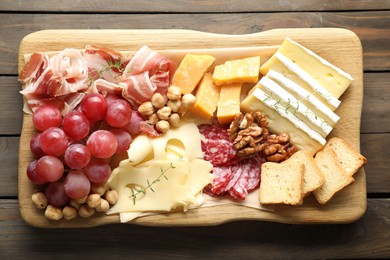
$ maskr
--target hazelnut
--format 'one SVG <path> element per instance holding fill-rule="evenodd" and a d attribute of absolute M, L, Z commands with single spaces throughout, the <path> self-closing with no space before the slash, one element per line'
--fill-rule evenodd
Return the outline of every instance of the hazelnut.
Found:
<path fill-rule="evenodd" d="M 106 183 L 92 183 L 91 186 L 91 193 L 94 194 L 99 194 L 101 196 L 106 192 L 107 188 Z"/>
<path fill-rule="evenodd" d="M 50 205 L 48 205 L 46 209 L 44 214 L 46 218 L 50 219 L 51 220 L 59 220 L 63 217 L 62 210 L 60 208 Z"/>
<path fill-rule="evenodd" d="M 178 112 L 181 106 L 181 101 L 179 100 L 174 101 L 170 100 L 167 102 L 167 106 L 172 109 L 170 110 L 173 112 Z"/>
<path fill-rule="evenodd" d="M 76 209 L 80 209 L 78 208 L 82 205 L 78 203 L 74 200 L 72 199 L 69 201 L 69 205 L 75 208 Z"/>
<path fill-rule="evenodd" d="M 163 95 L 159 93 L 154 93 L 151 99 L 151 101 L 152 105 L 157 109 L 164 107 L 165 103 L 166 105 L 166 100 Z"/>
<path fill-rule="evenodd" d="M 65 206 L 62 210 L 63 217 L 67 220 L 69 220 L 77 217 L 77 212 L 76 208 L 69 206 Z"/>
<path fill-rule="evenodd" d="M 171 126 L 174 127 L 179 127 L 180 125 L 180 118 L 179 114 L 175 113 L 172 113 L 170 116 L 168 121 Z"/>
<path fill-rule="evenodd" d="M 167 132 L 169 130 L 170 126 L 169 122 L 165 120 L 159 120 L 161 121 L 157 122 L 156 127 L 156 129 L 163 133 Z"/>
<path fill-rule="evenodd" d="M 119 196 L 118 195 L 118 194 L 116 190 L 110 190 L 106 192 L 104 198 L 105 196 L 105 200 L 107 200 L 107 201 L 110 205 L 114 205 L 117 201 Z"/>
<path fill-rule="evenodd" d="M 170 86 L 168 89 L 167 94 L 168 99 L 173 101 L 178 100 L 181 98 L 181 92 L 180 88 L 174 86 Z"/>
<path fill-rule="evenodd" d="M 96 208 L 100 203 L 100 199 L 101 199 L 99 194 L 92 194 L 88 196 L 87 203 L 90 208 Z"/>
<path fill-rule="evenodd" d="M 39 209 L 43 209 L 47 207 L 48 202 L 46 196 L 41 192 L 37 192 L 32 195 L 32 201 L 35 207 Z"/>
<path fill-rule="evenodd" d="M 159 119 L 163 120 L 167 120 L 169 117 L 171 113 L 171 108 L 166 106 L 162 108 L 161 107 L 158 111 L 157 109 L 157 115 Z"/>
<path fill-rule="evenodd" d="M 107 212 L 109 209 L 109 205 L 108 201 L 104 199 L 100 199 L 100 203 L 99 204 L 96 208 L 96 211 L 99 212 Z"/>
<path fill-rule="evenodd" d="M 87 204 L 83 205 L 78 209 L 78 213 L 81 217 L 86 218 L 90 217 L 91 216 L 95 213 L 95 209 L 91 208 L 87 205 L 85 205 Z"/>
<path fill-rule="evenodd" d="M 192 94 L 186 94 L 182 97 L 181 104 L 182 102 L 182 107 L 186 109 L 190 108 L 191 107 L 195 104 L 196 100 L 196 97 Z"/>
<path fill-rule="evenodd" d="M 138 112 L 142 115 L 148 116 L 153 114 L 154 112 L 154 108 L 152 103 L 148 101 L 149 102 L 145 102 L 141 104 L 138 108 Z"/>
<path fill-rule="evenodd" d="M 159 118 L 156 113 L 154 113 L 148 117 L 148 122 L 149 120 L 150 124 L 155 125 L 159 120 Z"/>
<path fill-rule="evenodd" d="M 75 203 L 76 202 L 81 205 L 86 203 L 88 196 L 86 196 L 86 197 L 78 199 L 75 199 Z"/>

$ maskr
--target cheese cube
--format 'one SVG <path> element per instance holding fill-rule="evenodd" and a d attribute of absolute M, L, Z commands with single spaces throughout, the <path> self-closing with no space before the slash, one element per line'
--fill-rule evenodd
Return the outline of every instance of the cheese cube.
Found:
<path fill-rule="evenodd" d="M 209 55 L 200 55 L 186 54 L 176 71 L 172 79 L 171 85 L 175 86 L 180 88 L 183 94 L 188 94 L 192 92 L 196 87 L 201 80 L 205 73 L 210 67 L 214 63 L 215 58 Z"/>
<path fill-rule="evenodd" d="M 228 61 L 221 65 L 216 66 L 214 70 L 213 77 L 214 83 L 219 86 L 222 85 L 240 83 L 257 83 L 259 75 L 260 63 L 260 56 L 254 56 L 256 57 L 244 58 L 244 59 Z"/>
<path fill-rule="evenodd" d="M 196 92 L 196 102 L 193 107 L 190 108 L 190 110 L 193 114 L 201 117 L 207 119 L 211 118 L 216 110 L 220 94 L 220 87 L 215 86 L 213 82 L 211 73 L 206 73 L 200 83 Z"/>
<path fill-rule="evenodd" d="M 221 87 L 220 96 L 218 103 L 217 114 L 218 122 L 221 124 L 226 124 L 231 123 L 234 119 L 234 118 L 240 111 L 240 104 L 241 88 L 241 84 L 232 84 L 225 86 Z"/>

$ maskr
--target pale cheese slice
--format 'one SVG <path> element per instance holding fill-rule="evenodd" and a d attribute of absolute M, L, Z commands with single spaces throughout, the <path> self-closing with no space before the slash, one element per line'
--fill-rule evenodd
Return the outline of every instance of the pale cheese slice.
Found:
<path fill-rule="evenodd" d="M 261 86 L 263 86 L 267 93 L 267 94 L 278 101 L 280 106 L 283 106 L 283 109 L 290 111 L 294 115 L 305 123 L 311 128 L 319 133 L 324 137 L 325 137 L 331 132 L 333 128 L 323 119 L 317 115 L 310 109 L 305 105 L 271 79 L 267 77 L 263 77 L 259 82 Z"/>
<path fill-rule="evenodd" d="M 289 70 L 295 73 L 299 77 L 303 80 L 308 83 L 313 90 L 315 92 L 322 96 L 329 104 L 335 108 L 337 108 L 340 104 L 342 102 L 335 97 L 324 87 L 315 80 L 311 74 L 310 74 L 303 69 L 294 62 L 282 54 L 277 52 L 275 55 L 277 59 L 281 61 Z"/>
<path fill-rule="evenodd" d="M 257 98 L 252 93 L 245 98 L 241 104 L 241 110 L 244 112 L 249 112 L 260 111 L 267 117 L 268 121 L 268 127 L 271 132 L 276 134 L 285 133 L 289 133 L 291 142 L 300 150 L 308 150 L 314 154 L 316 152 L 323 147 L 323 144 L 316 140 L 312 138 L 304 131 L 298 128 L 291 122 L 287 118 L 283 117 L 277 112 L 270 107 L 265 104 Z M 319 135 L 321 141 L 323 138 Z"/>
<path fill-rule="evenodd" d="M 340 69 L 310 50 L 287 37 L 283 42 L 277 52 L 279 52 L 291 60 L 308 73 L 318 82 L 328 90 L 334 97 L 339 98 L 345 91 L 349 86 L 353 79 L 350 74 L 347 73 Z"/>
<path fill-rule="evenodd" d="M 312 94 L 294 82 L 278 72 L 271 69 L 268 72 L 266 76 L 270 78 L 276 82 L 286 90 L 288 91 L 296 97 L 303 103 L 313 111 L 320 117 L 323 118 L 332 128 L 339 121 L 340 117 L 330 109 L 328 107 Z"/>

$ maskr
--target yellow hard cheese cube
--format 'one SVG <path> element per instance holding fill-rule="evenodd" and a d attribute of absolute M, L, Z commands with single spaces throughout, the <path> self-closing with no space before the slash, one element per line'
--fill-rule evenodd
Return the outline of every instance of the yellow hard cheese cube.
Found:
<path fill-rule="evenodd" d="M 215 84 L 219 86 L 224 85 L 238 83 L 257 83 L 259 75 L 260 63 L 260 56 L 254 56 L 256 57 L 244 58 L 244 59 L 228 61 L 221 65 L 216 66 L 214 70 L 213 79 Z"/>
<path fill-rule="evenodd" d="M 196 87 L 204 75 L 206 71 L 210 68 L 215 59 L 215 58 L 209 55 L 200 55 L 186 54 L 176 71 L 172 79 L 171 85 L 175 86 L 180 88 L 182 93 L 185 94 L 191 93 Z"/>
<path fill-rule="evenodd" d="M 217 116 L 218 120 L 220 124 L 227 124 L 232 122 L 234 118 L 240 111 L 240 102 L 241 88 L 241 84 L 232 84 L 225 86 L 221 87 L 220 96 L 218 103 Z"/>
<path fill-rule="evenodd" d="M 217 108 L 217 104 L 219 99 L 220 93 L 220 88 L 214 85 L 212 78 L 212 73 L 206 73 L 200 83 L 196 93 L 196 102 L 193 107 L 190 108 L 190 111 L 194 114 L 203 118 L 208 119 L 212 117 Z"/>

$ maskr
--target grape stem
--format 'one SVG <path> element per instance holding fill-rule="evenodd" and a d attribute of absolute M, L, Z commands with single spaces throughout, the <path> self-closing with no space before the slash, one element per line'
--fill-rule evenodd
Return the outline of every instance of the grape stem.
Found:
<path fill-rule="evenodd" d="M 164 169 L 161 167 L 160 168 L 160 174 L 156 179 L 151 182 L 147 178 L 147 185 L 144 189 L 144 187 L 139 188 L 133 187 L 135 188 L 131 188 L 132 195 L 130 197 L 133 201 L 133 205 L 137 204 L 136 203 L 136 199 L 139 194 L 146 194 L 146 192 L 148 189 L 152 191 L 153 192 L 155 192 L 153 188 L 151 187 L 155 184 L 161 181 L 162 178 L 166 179 L 168 182 L 168 178 L 166 175 L 167 171 L 171 170 L 169 169 L 174 169 L 176 168 L 175 164 L 183 159 L 182 155 L 178 160 L 174 162 L 170 162 L 170 166 L 168 168 Z"/>

